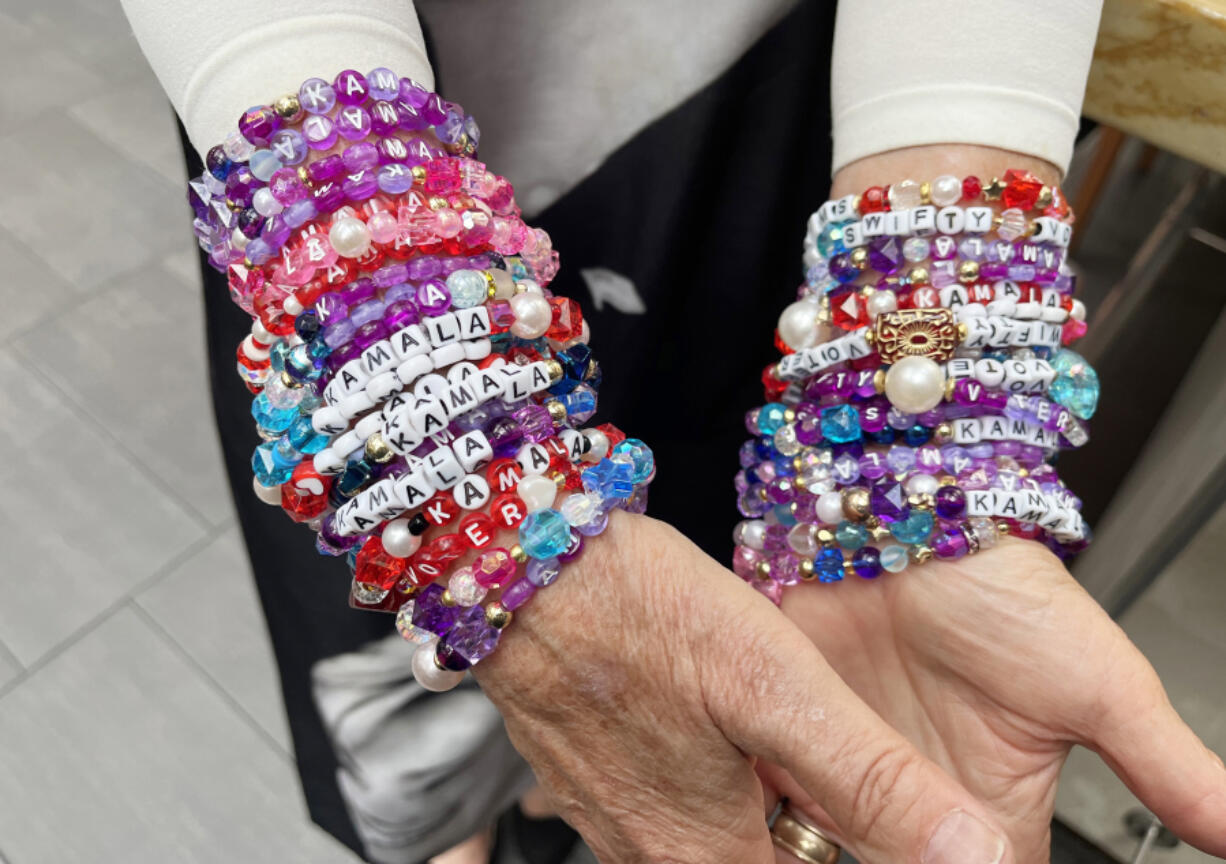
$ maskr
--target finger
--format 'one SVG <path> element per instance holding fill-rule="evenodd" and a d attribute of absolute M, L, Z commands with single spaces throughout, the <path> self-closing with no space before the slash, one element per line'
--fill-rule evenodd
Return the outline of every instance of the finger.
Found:
<path fill-rule="evenodd" d="M 1139 652 L 1132 646 L 1134 672 L 1103 692 L 1105 704 L 1099 714 L 1101 718 L 1089 742 L 1136 796 L 1183 840 L 1217 857 L 1226 857 L 1226 768 L 1219 757 L 1207 748 L 1171 705 L 1154 670 Z"/>
<path fill-rule="evenodd" d="M 708 691 L 708 709 L 727 736 L 744 751 L 772 760 L 785 768 L 832 818 L 839 834 L 858 858 L 872 861 L 935 864 L 994 864 L 1014 860 L 1005 834 L 971 795 L 882 720 L 851 691 L 798 629 L 781 619 L 773 608 L 755 603 L 740 611 L 751 644 L 737 666 L 740 680 L 717 682 Z"/>

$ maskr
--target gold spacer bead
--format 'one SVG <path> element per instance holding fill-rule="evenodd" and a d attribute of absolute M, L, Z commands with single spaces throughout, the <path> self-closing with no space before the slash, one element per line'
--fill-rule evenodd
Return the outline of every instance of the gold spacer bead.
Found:
<path fill-rule="evenodd" d="M 800 578 L 805 581 L 811 581 L 816 578 L 813 561 L 809 559 L 801 559 L 799 569 Z"/>
<path fill-rule="evenodd" d="M 867 250 L 863 247 L 855 247 L 849 254 L 849 263 L 859 270 L 864 270 L 868 265 L 869 259 Z"/>
<path fill-rule="evenodd" d="M 514 614 L 500 603 L 494 602 L 487 606 L 485 612 L 485 617 L 487 624 L 496 629 L 501 630 L 506 628 L 511 622 Z"/>
<path fill-rule="evenodd" d="M 847 518 L 854 521 L 861 521 L 871 515 L 871 501 L 868 489 L 861 487 L 851 487 L 843 490 L 842 495 L 842 501 L 843 511 Z"/>
<path fill-rule="evenodd" d="M 488 295 L 491 299 L 495 296 L 497 285 L 492 273 L 488 269 L 480 271 L 486 282 L 488 291 Z"/>
<path fill-rule="evenodd" d="M 999 200 L 1003 192 L 1006 184 L 998 178 L 993 177 L 990 182 L 982 187 L 983 196 L 985 200 Z"/>
<path fill-rule="evenodd" d="M 302 111 L 300 100 L 298 94 L 290 93 L 279 98 L 273 103 L 273 108 L 276 114 L 284 121 L 291 124 L 300 118 Z"/>
<path fill-rule="evenodd" d="M 454 607 L 458 605 L 457 602 L 451 594 L 449 589 L 445 589 L 443 593 L 440 596 L 440 603 L 445 606 Z"/>
<path fill-rule="evenodd" d="M 433 196 L 429 198 L 427 203 L 431 210 L 438 211 L 449 207 L 450 203 L 447 199 L 440 196 Z"/>
<path fill-rule="evenodd" d="M 816 533 L 815 536 L 818 542 L 823 545 L 829 545 L 835 543 L 835 537 L 833 532 L 826 528 L 819 528 Z"/>
<path fill-rule="evenodd" d="M 917 494 L 912 494 L 907 496 L 907 503 L 910 507 L 917 508 L 922 506 L 922 498 Z"/>
<path fill-rule="evenodd" d="M 881 519 L 877 516 L 873 515 L 868 517 L 864 520 L 864 525 L 870 529 L 874 529 L 882 525 Z"/>
<path fill-rule="evenodd" d="M 881 394 L 885 393 L 885 384 L 886 372 L 879 367 L 874 374 L 873 381 L 874 388 L 876 393 Z"/>
<path fill-rule="evenodd" d="M 444 145 L 446 150 L 453 154 L 462 154 L 468 147 L 469 143 L 467 134 L 462 132 L 459 137 L 454 143 Z"/>
<path fill-rule="evenodd" d="M 932 549 L 927 546 L 922 545 L 920 546 L 912 547 L 911 556 L 916 563 L 922 564 L 931 560 L 934 556 Z"/>
<path fill-rule="evenodd" d="M 427 178 L 427 173 L 423 165 L 415 165 L 409 170 L 414 179 L 415 183 L 424 183 Z"/>
<path fill-rule="evenodd" d="M 844 560 L 843 567 L 844 576 L 848 578 L 853 577 L 857 575 L 854 569 L 852 562 L 849 560 Z"/>
<path fill-rule="evenodd" d="M 564 376 L 564 370 L 562 364 L 555 359 L 551 358 L 544 361 L 546 365 L 546 371 L 550 379 L 551 383 L 555 383 L 561 380 Z"/>
<path fill-rule="evenodd" d="M 856 213 L 860 212 L 860 208 L 861 204 L 862 196 L 856 193 L 853 198 L 852 204 L 852 208 Z"/>
<path fill-rule="evenodd" d="M 866 342 L 871 345 L 875 344 L 877 338 L 875 330 L 871 329 L 866 329 L 864 333 L 864 337 Z"/>
<path fill-rule="evenodd" d="M 969 334 L 969 325 L 965 322 L 958 322 L 957 326 L 958 336 L 960 341 L 965 341 Z"/>
<path fill-rule="evenodd" d="M 956 382 L 955 378 L 947 378 L 945 382 L 944 393 L 944 401 L 952 401 Z"/>
<path fill-rule="evenodd" d="M 565 485 L 566 481 L 566 475 L 559 471 L 554 471 L 549 474 L 550 479 L 554 482 L 558 489 L 562 489 Z"/>
<path fill-rule="evenodd" d="M 527 554 L 519 544 L 514 544 L 508 551 L 509 556 L 517 563 L 521 564 L 526 562 L 528 558 Z"/>
<path fill-rule="evenodd" d="M 380 432 L 376 431 L 367 439 L 364 452 L 366 457 L 380 463 L 385 463 L 390 461 L 394 458 L 395 454 L 390 447 Z"/>
<path fill-rule="evenodd" d="M 757 494 L 760 499 L 764 502 L 768 500 L 765 486 L 764 486 L 758 490 Z"/>
<path fill-rule="evenodd" d="M 964 284 L 974 283 L 979 277 L 980 268 L 978 261 L 968 260 L 963 260 L 958 267 L 958 280 Z"/>
<path fill-rule="evenodd" d="M 916 266 L 909 271 L 908 276 L 909 281 L 913 284 L 929 284 L 931 280 L 931 275 L 928 268 L 921 266 Z"/>
<path fill-rule="evenodd" d="M 802 476 L 798 475 L 792 478 L 793 485 L 797 490 L 804 491 L 807 489 L 807 483 Z M 793 502 L 792 506 L 795 506 L 796 502 Z"/>
<path fill-rule="evenodd" d="M 544 404 L 549 413 L 551 420 L 555 423 L 563 423 L 567 417 L 567 411 L 565 405 L 560 401 L 556 399 L 549 399 Z"/>
<path fill-rule="evenodd" d="M 283 371 L 280 375 L 281 384 L 288 389 L 297 389 L 302 387 L 302 384 L 291 377 L 287 371 Z"/>
<path fill-rule="evenodd" d="M 881 542 L 890 539 L 892 536 L 888 527 L 882 524 L 880 524 L 870 529 L 871 535 L 874 542 Z"/>
<path fill-rule="evenodd" d="M 796 421 L 796 411 L 790 407 L 785 409 L 783 417 L 786 424 L 790 424 Z"/>
<path fill-rule="evenodd" d="M 934 440 L 938 443 L 949 443 L 952 439 L 952 426 L 947 423 L 941 423 L 934 431 Z"/>
<path fill-rule="evenodd" d="M 1009 523 L 1003 520 L 996 523 L 996 527 L 999 534 L 1003 535 L 1007 535 L 1011 532 L 1011 527 Z"/>
<path fill-rule="evenodd" d="M 831 323 L 832 319 L 831 310 L 827 307 L 822 307 L 818 312 L 816 317 L 819 324 L 827 325 Z"/>
<path fill-rule="evenodd" d="M 938 482 L 940 486 L 952 486 L 956 485 L 958 481 L 956 477 L 947 474 L 942 476 Z"/>
<path fill-rule="evenodd" d="M 1040 190 L 1036 202 L 1036 209 L 1044 209 L 1050 206 L 1053 200 L 1053 194 L 1052 190 L 1049 186 L 1045 185 Z"/>
<path fill-rule="evenodd" d="M 764 581 L 770 579 L 771 567 L 769 561 L 761 560 L 755 566 L 755 572 L 756 578 Z"/>
<path fill-rule="evenodd" d="M 301 165 L 297 169 L 298 176 L 302 181 L 306 183 L 310 183 L 310 175 L 305 166 Z"/>
<path fill-rule="evenodd" d="M 926 205 L 931 204 L 931 185 L 929 181 L 925 181 L 920 184 L 920 190 L 921 204 Z"/>

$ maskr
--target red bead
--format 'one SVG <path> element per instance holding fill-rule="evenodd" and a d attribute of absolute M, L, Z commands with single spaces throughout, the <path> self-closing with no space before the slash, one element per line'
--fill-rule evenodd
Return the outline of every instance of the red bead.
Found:
<path fill-rule="evenodd" d="M 1081 338 L 1086 334 L 1088 328 L 1086 322 L 1070 318 L 1063 326 L 1062 331 L 1062 344 L 1066 346 L 1071 344 Z"/>
<path fill-rule="evenodd" d="M 378 269 L 383 263 L 386 257 L 384 252 L 376 246 L 372 245 L 366 254 L 354 260 L 357 266 L 364 270 L 371 270 Z"/>
<path fill-rule="evenodd" d="M 459 535 L 470 549 L 480 549 L 490 544 L 493 540 L 498 528 L 497 524 L 488 516 L 482 513 L 470 513 L 459 522 Z"/>
<path fill-rule="evenodd" d="M 795 353 L 794 349 L 789 346 L 784 342 L 779 334 L 778 329 L 774 330 L 774 347 L 784 356 Z"/>
<path fill-rule="evenodd" d="M 625 440 L 627 436 L 617 427 L 611 423 L 605 423 L 596 428 L 605 434 L 609 441 L 611 451 L 613 447 Z"/>
<path fill-rule="evenodd" d="M 560 342 L 567 342 L 580 336 L 582 332 L 583 322 L 583 316 L 579 304 L 571 298 L 555 296 L 548 301 L 552 307 L 552 322 L 545 334 L 547 338 Z"/>
<path fill-rule="evenodd" d="M 1035 207 L 1043 185 L 1042 181 L 1028 172 L 1011 169 L 1006 171 L 1004 176 L 1005 186 L 1002 195 L 1002 200 L 1006 207 L 1027 211 Z"/>
<path fill-rule="evenodd" d="M 322 475 L 314 469 L 312 460 L 306 458 L 296 466 L 289 480 L 281 488 L 282 493 L 281 506 L 294 521 L 301 522 L 309 521 L 322 513 L 328 507 L 328 493 L 332 484 L 332 478 Z"/>
<path fill-rule="evenodd" d="M 566 472 L 566 478 L 564 488 L 568 491 L 577 491 L 583 488 L 582 473 L 578 466 L 572 465 L 570 469 Z"/>
<path fill-rule="evenodd" d="M 1051 186 L 1052 200 L 1051 204 L 1043 210 L 1043 215 L 1063 221 L 1067 220 L 1071 223 L 1073 221 L 1070 217 L 1072 216 L 1071 210 L 1061 189 L 1057 186 Z"/>
<path fill-rule="evenodd" d="M 504 356 L 508 363 L 515 365 L 526 366 L 532 363 L 541 361 L 543 359 L 538 351 L 532 348 L 524 346 L 515 346 L 508 351 Z"/>
<path fill-rule="evenodd" d="M 912 308 L 936 308 L 940 307 L 940 299 L 938 291 L 934 288 L 930 286 L 924 285 L 916 288 L 911 292 L 910 301 Z"/>
<path fill-rule="evenodd" d="M 397 558 L 386 551 L 378 537 L 370 537 L 358 553 L 355 563 L 355 580 L 361 583 L 376 586 L 385 590 L 390 590 L 398 584 L 405 574 L 406 566 L 405 559 Z"/>
<path fill-rule="evenodd" d="M 553 470 L 560 471 L 566 470 L 570 465 L 569 451 L 567 449 L 557 437 L 550 437 L 539 443 L 549 452 L 550 466 Z"/>
<path fill-rule="evenodd" d="M 887 187 L 873 186 L 865 190 L 860 196 L 860 213 L 866 213 L 884 211 L 889 210 L 888 193 Z"/>
<path fill-rule="evenodd" d="M 788 384 L 777 378 L 776 371 L 776 366 L 772 364 L 764 368 L 761 376 L 766 402 L 774 402 L 779 401 L 785 391 L 786 391 Z"/>
<path fill-rule="evenodd" d="M 490 505 L 490 514 L 498 525 L 504 528 L 511 529 L 518 527 L 527 514 L 523 500 L 514 491 L 495 496 Z"/>
<path fill-rule="evenodd" d="M 406 560 L 404 576 L 410 583 L 419 587 L 427 585 L 434 581 L 447 568 L 433 555 L 423 548 Z"/>
<path fill-rule="evenodd" d="M 486 469 L 486 478 L 493 493 L 498 494 L 514 491 L 523 476 L 523 470 L 515 459 L 501 458 L 493 461 Z"/>
<path fill-rule="evenodd" d="M 844 330 L 854 330 L 867 325 L 869 320 L 866 302 L 857 290 L 853 290 L 842 296 L 830 298 L 832 323 Z"/>
<path fill-rule="evenodd" d="M 993 301 L 995 293 L 993 287 L 987 283 L 979 282 L 968 287 L 968 302 L 979 304 L 986 304 Z"/>
<path fill-rule="evenodd" d="M 356 276 L 356 265 L 349 259 L 339 258 L 329 266 L 317 272 L 317 277 L 322 277 L 326 285 L 332 288 L 338 288 L 352 281 Z"/>
<path fill-rule="evenodd" d="M 459 514 L 461 509 L 454 499 L 453 495 L 448 492 L 442 491 L 436 493 L 423 507 L 422 513 L 427 522 L 435 526 L 445 526 L 455 519 Z"/>
<path fill-rule="evenodd" d="M 463 539 L 457 534 L 445 534 L 436 538 L 424 547 L 422 551 L 426 552 L 430 558 L 439 562 L 444 566 L 451 564 L 465 553 L 467 546 Z"/>
<path fill-rule="evenodd" d="M 964 178 L 962 182 L 962 200 L 972 202 L 978 200 L 982 192 L 982 185 L 979 179 L 975 175 L 971 175 Z"/>

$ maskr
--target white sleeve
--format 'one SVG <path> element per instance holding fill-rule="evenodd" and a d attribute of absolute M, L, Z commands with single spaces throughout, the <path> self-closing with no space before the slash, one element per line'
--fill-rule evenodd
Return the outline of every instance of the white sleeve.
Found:
<path fill-rule="evenodd" d="M 988 145 L 1028 154 L 1055 164 L 1064 173 L 1070 160 L 1102 5 L 1101 0 L 1036 0 L 1001 2 L 978 0 L 845 0 L 839 3 L 832 64 L 833 170 L 870 155 L 909 146 L 945 143 Z"/>
<path fill-rule="evenodd" d="M 412 0 L 146 0 L 122 0 L 122 5 L 144 53 L 183 122 L 193 144 L 202 154 L 236 128 L 238 117 L 250 106 L 264 104 L 298 88 L 309 77 L 331 78 L 347 67 L 363 73 L 384 66 L 433 90 L 434 79 Z"/>

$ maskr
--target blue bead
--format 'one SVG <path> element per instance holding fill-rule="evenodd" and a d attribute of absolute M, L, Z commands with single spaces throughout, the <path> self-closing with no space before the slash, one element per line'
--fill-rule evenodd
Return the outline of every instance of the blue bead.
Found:
<path fill-rule="evenodd" d="M 585 490 L 599 495 L 606 500 L 618 501 L 628 499 L 634 490 L 633 474 L 634 470 L 632 462 L 616 462 L 606 457 L 592 467 L 583 471 L 581 477 Z"/>
<path fill-rule="evenodd" d="M 866 437 L 871 441 L 878 444 L 890 444 L 894 442 L 896 438 L 896 431 L 891 427 L 887 425 L 877 432 L 866 433 Z"/>
<path fill-rule="evenodd" d="M 869 532 L 863 525 L 845 520 L 836 527 L 835 534 L 835 540 L 843 549 L 854 551 L 863 547 L 870 541 Z"/>
<path fill-rule="evenodd" d="M 771 439 L 767 438 L 760 438 L 753 441 L 754 455 L 758 461 L 769 461 L 774 459 L 778 454 Z"/>
<path fill-rule="evenodd" d="M 317 314 L 312 310 L 307 310 L 298 315 L 295 319 L 294 328 L 297 335 L 301 338 L 304 343 L 310 343 L 319 333 L 322 328 Z"/>
<path fill-rule="evenodd" d="M 273 371 L 277 373 L 284 372 L 286 360 L 292 348 L 283 340 L 279 340 L 270 347 L 270 365 Z"/>
<path fill-rule="evenodd" d="M 306 455 L 313 455 L 318 453 L 328 446 L 330 439 L 328 435 L 319 433 L 315 431 L 308 416 L 300 416 L 290 427 L 287 434 L 289 441 L 297 450 Z"/>
<path fill-rule="evenodd" d="M 879 562 L 884 569 L 893 573 L 903 572 L 909 564 L 908 554 L 905 548 L 896 544 L 889 544 L 880 549 Z"/>
<path fill-rule="evenodd" d="M 285 465 L 276 455 L 276 442 L 265 442 L 256 448 L 252 457 L 252 466 L 256 479 L 264 486 L 278 486 L 286 482 L 292 473 L 294 465 Z"/>
<path fill-rule="evenodd" d="M 297 405 L 293 405 L 283 408 L 278 408 L 271 404 L 266 393 L 259 393 L 253 401 L 251 411 L 253 417 L 260 429 L 279 434 L 287 430 L 300 413 Z"/>
<path fill-rule="evenodd" d="M 843 238 L 843 223 L 830 223 L 816 236 L 816 248 L 823 257 L 829 258 L 838 253 L 845 252 L 846 248 Z"/>
<path fill-rule="evenodd" d="M 824 548 L 819 552 L 814 561 L 814 570 L 819 580 L 826 583 L 840 581 L 844 578 L 844 558 L 842 552 L 835 548 Z"/>
<path fill-rule="evenodd" d="M 1097 373 L 1084 358 L 1075 352 L 1065 349 L 1056 353 L 1050 361 L 1057 374 L 1049 389 L 1049 396 L 1081 419 L 1090 419 L 1096 411 L 1100 393 L 1100 383 Z"/>
<path fill-rule="evenodd" d="M 351 498 L 371 477 L 373 473 L 373 467 L 363 459 L 348 465 L 338 479 L 335 487 L 341 494 Z"/>
<path fill-rule="evenodd" d="M 844 443 L 860 439 L 861 433 L 859 413 L 856 408 L 849 405 L 841 405 L 822 409 L 820 422 L 822 434 L 827 440 L 838 443 Z"/>
<path fill-rule="evenodd" d="M 794 515 L 790 504 L 777 504 L 773 509 L 779 524 L 790 528 L 799 523 Z"/>
<path fill-rule="evenodd" d="M 757 423 L 759 432 L 764 435 L 774 435 L 785 423 L 785 413 L 788 406 L 777 402 L 767 404 L 759 410 Z"/>
<path fill-rule="evenodd" d="M 916 425 L 907 429 L 904 435 L 904 439 L 907 444 L 913 447 L 918 447 L 926 443 L 931 436 L 931 432 L 925 427 L 921 425 Z"/>
<path fill-rule="evenodd" d="M 933 514 L 929 511 L 912 507 L 901 519 L 889 525 L 891 534 L 902 543 L 913 545 L 921 544 L 928 540 L 935 526 L 935 520 Z"/>
<path fill-rule="evenodd" d="M 595 413 L 597 406 L 596 393 L 589 386 L 580 385 L 560 400 L 566 408 L 568 416 L 577 423 L 585 422 Z"/>
<path fill-rule="evenodd" d="M 651 475 L 654 468 L 654 455 L 651 449 L 642 441 L 636 438 L 627 438 L 613 448 L 613 457 L 625 455 L 630 458 L 633 471 L 632 480 L 635 485 L 645 482 Z"/>
<path fill-rule="evenodd" d="M 530 558 L 543 559 L 554 558 L 567 550 L 571 542 L 570 526 L 559 512 L 550 508 L 530 512 L 519 527 L 519 545 Z"/>

